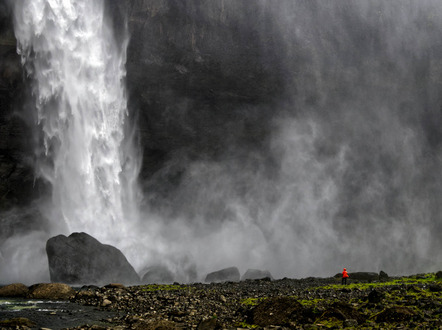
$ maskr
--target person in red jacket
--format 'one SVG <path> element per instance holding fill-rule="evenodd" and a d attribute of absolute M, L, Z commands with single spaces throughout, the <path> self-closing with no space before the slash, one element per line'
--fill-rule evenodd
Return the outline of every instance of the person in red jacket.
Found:
<path fill-rule="evenodd" d="M 344 268 L 342 274 L 342 285 L 346 285 L 347 283 L 347 279 L 349 276 L 347 272 L 346 268 Z"/>

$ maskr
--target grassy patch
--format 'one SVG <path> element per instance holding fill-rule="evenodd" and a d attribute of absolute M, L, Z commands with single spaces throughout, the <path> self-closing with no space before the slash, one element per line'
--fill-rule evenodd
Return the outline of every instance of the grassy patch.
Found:
<path fill-rule="evenodd" d="M 241 300 L 241 304 L 249 306 L 255 306 L 257 305 L 266 298 L 249 298 Z"/>
<path fill-rule="evenodd" d="M 342 328 L 343 324 L 343 322 L 335 318 L 329 318 L 331 319 L 320 320 L 316 320 L 315 324 L 316 326 L 320 326 L 328 328 L 335 328 L 337 329 Z"/>
<path fill-rule="evenodd" d="M 298 302 L 305 308 L 311 310 L 315 315 L 320 314 L 320 310 L 318 307 L 318 305 L 325 303 L 327 301 L 325 299 L 317 298 L 315 299 L 297 299 Z"/>
<path fill-rule="evenodd" d="M 246 328 L 251 329 L 258 328 L 258 325 L 249 324 L 245 322 L 240 322 L 236 324 L 237 327 L 242 328 Z"/>
<path fill-rule="evenodd" d="M 145 285 L 141 286 L 141 291 L 147 292 L 162 291 L 170 291 L 183 290 L 186 288 L 184 287 L 179 285 L 165 284 L 153 284 L 149 285 Z"/>
<path fill-rule="evenodd" d="M 348 285 L 334 284 L 328 285 L 315 288 L 317 290 L 338 290 L 343 288 L 352 290 L 355 289 L 364 290 L 368 290 L 379 287 L 399 285 L 412 285 L 437 283 L 441 283 L 441 279 L 436 278 L 434 273 L 427 274 L 423 274 L 407 277 L 403 277 L 390 280 L 391 281 L 365 283 L 359 282 L 351 283 L 351 281 Z"/>

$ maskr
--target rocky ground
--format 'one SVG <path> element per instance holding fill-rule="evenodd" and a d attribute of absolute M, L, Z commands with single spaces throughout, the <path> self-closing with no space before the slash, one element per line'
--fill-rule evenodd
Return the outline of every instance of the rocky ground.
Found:
<path fill-rule="evenodd" d="M 433 273 L 371 282 L 353 280 L 346 286 L 340 285 L 339 278 L 309 278 L 300 280 L 286 279 L 273 281 L 267 280 L 251 280 L 238 282 L 180 285 L 148 285 L 127 287 L 120 285 L 111 285 L 103 287 L 84 287 L 78 290 L 71 300 L 82 305 L 92 306 L 99 310 L 115 312 L 114 316 L 103 321 L 100 325 L 86 324 L 70 329 L 168 329 L 181 328 L 186 329 L 257 328 L 306 329 L 329 328 L 442 328 L 442 283 Z M 0 325 L 6 326 L 5 321 L 0 321 Z"/>

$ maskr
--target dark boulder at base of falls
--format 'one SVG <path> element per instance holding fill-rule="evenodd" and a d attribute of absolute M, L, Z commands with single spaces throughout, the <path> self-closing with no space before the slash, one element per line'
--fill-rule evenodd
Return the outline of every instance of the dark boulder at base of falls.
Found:
<path fill-rule="evenodd" d="M 240 275 L 239 271 L 237 267 L 230 267 L 218 271 L 212 272 L 206 275 L 205 282 L 209 283 L 218 282 L 236 282 L 240 281 Z"/>
<path fill-rule="evenodd" d="M 144 284 L 160 284 L 173 283 L 174 281 L 174 276 L 172 272 L 165 266 L 158 265 L 160 266 L 152 266 L 148 268 L 147 268 L 146 272 L 143 276 L 141 282 Z"/>
<path fill-rule="evenodd" d="M 271 274 L 268 270 L 248 269 L 246 272 L 241 278 L 242 281 L 247 280 L 255 280 L 267 278 L 273 280 L 273 278 Z"/>
<path fill-rule="evenodd" d="M 131 284 L 140 283 L 139 277 L 120 250 L 112 246 L 103 244 L 91 236 L 85 233 L 73 233 L 68 237 L 60 235 L 51 238 L 47 241 L 46 250 L 48 256 L 50 276 L 52 282 L 58 282 L 72 284 L 95 284 L 99 285 L 117 282 Z"/>

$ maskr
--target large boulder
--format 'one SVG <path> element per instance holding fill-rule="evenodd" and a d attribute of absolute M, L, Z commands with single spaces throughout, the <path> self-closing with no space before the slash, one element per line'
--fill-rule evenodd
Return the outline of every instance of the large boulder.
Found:
<path fill-rule="evenodd" d="M 237 267 L 230 267 L 224 269 L 207 274 L 205 281 L 210 283 L 215 282 L 225 282 L 229 281 L 234 282 L 238 282 L 240 279 L 240 275 L 239 271 Z"/>
<path fill-rule="evenodd" d="M 255 280 L 262 279 L 266 278 L 273 279 L 272 275 L 271 274 L 268 270 L 248 269 L 245 274 L 244 273 L 240 280 Z"/>
<path fill-rule="evenodd" d="M 146 272 L 143 276 L 141 282 L 144 284 L 154 284 L 152 283 L 159 284 L 170 283 L 174 282 L 174 276 L 173 274 L 167 267 L 163 266 L 153 266 L 148 268 Z"/>
<path fill-rule="evenodd" d="M 264 327 L 282 325 L 289 325 L 303 320 L 308 313 L 302 305 L 294 297 L 271 297 L 273 298 L 266 299 L 261 302 L 251 311 L 248 322 L 254 324 Z"/>
<path fill-rule="evenodd" d="M 97 240 L 91 236 L 85 233 L 73 233 L 68 237 L 61 235 L 51 238 L 47 241 L 46 250 L 48 257 L 51 282 L 59 282 L 71 284 L 94 284 L 101 285 L 109 283 L 118 282 L 131 284 L 140 283 L 139 277 L 120 250 L 112 246 L 102 244 Z"/>
<path fill-rule="evenodd" d="M 29 291 L 28 287 L 25 285 L 21 283 L 14 283 L 0 288 L 0 297 L 26 297 Z"/>
<path fill-rule="evenodd" d="M 39 299 L 63 300 L 67 300 L 75 296 L 76 292 L 73 288 L 66 284 L 60 283 L 43 283 L 39 284 L 36 284 L 29 287 L 29 291 L 28 298 Z"/>
<path fill-rule="evenodd" d="M 349 273 L 349 278 L 352 280 L 366 281 L 367 282 L 378 281 L 380 277 L 378 273 L 370 272 L 352 272 L 354 273 Z"/>

